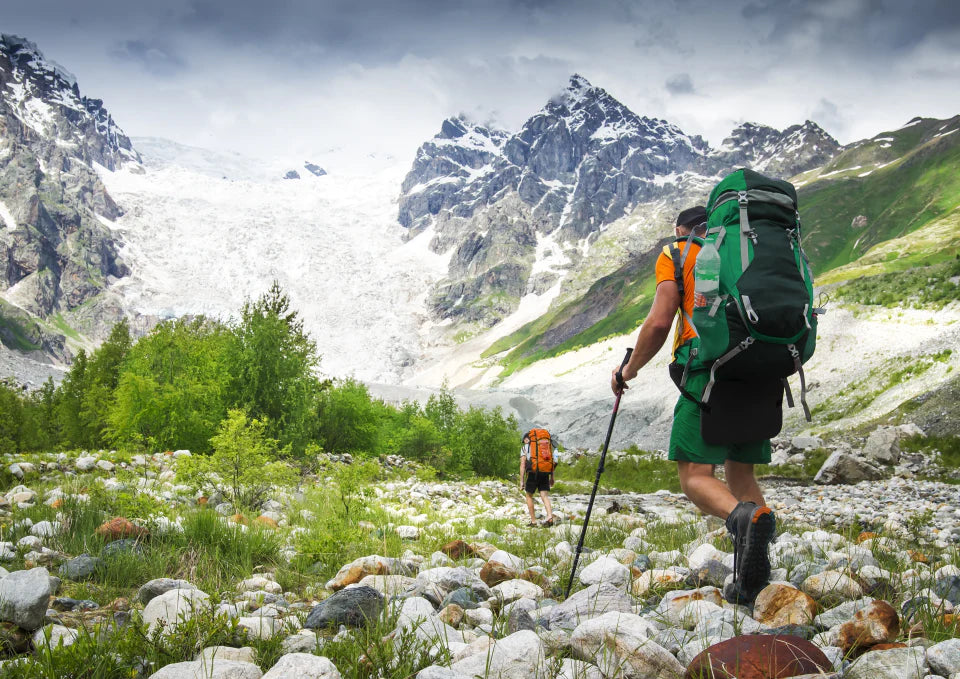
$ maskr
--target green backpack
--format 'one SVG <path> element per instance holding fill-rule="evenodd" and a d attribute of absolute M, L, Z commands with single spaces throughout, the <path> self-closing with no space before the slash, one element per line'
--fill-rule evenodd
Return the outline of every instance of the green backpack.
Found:
<path fill-rule="evenodd" d="M 799 372 L 803 410 L 808 422 L 810 415 L 806 402 L 806 386 L 802 365 L 814 353 L 818 310 L 813 305 L 813 278 L 801 244 L 801 228 L 796 191 L 790 182 L 769 178 L 745 168 L 727 175 L 712 191 L 707 206 L 707 230 L 695 267 L 696 292 L 693 315 L 683 320 L 693 325 L 697 336 L 677 351 L 677 363 L 684 368 L 679 383 L 681 391 L 708 411 L 711 393 L 717 381 L 747 381 L 781 377 L 790 407 L 794 402 L 786 378 Z M 685 390 L 686 379 L 690 370 L 710 370 L 710 378 L 699 399 Z"/>

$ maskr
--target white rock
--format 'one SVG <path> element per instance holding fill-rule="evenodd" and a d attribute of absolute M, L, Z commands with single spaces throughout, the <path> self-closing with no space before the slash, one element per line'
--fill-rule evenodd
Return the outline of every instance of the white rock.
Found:
<path fill-rule="evenodd" d="M 637 615 L 612 612 L 578 625 L 571 636 L 571 650 L 575 657 L 595 663 L 605 676 L 621 676 L 672 679 L 683 675 L 684 667 L 664 648 L 651 639 L 659 631 L 653 624 Z"/>
<path fill-rule="evenodd" d="M 250 636 L 264 640 L 272 638 L 278 626 L 276 618 L 267 616 L 255 615 L 256 616 L 240 617 L 237 621 L 238 626 L 248 630 Z"/>
<path fill-rule="evenodd" d="M 617 560 L 609 556 L 601 556 L 584 568 L 580 573 L 579 578 L 582 584 L 587 586 L 604 582 L 608 583 L 616 587 L 624 587 L 631 581 L 632 575 L 629 568 Z"/>
<path fill-rule="evenodd" d="M 214 660 L 255 663 L 255 655 L 253 647 L 245 647 L 237 648 L 225 646 L 205 647 L 194 660 L 202 660 L 209 666 Z"/>
<path fill-rule="evenodd" d="M 494 642 L 488 653 L 477 653 L 451 665 L 450 670 L 471 677 L 480 676 L 486 679 L 546 679 L 547 673 L 545 647 L 535 632 L 522 630 Z"/>
<path fill-rule="evenodd" d="M 327 658 L 305 653 L 292 653 L 283 656 L 267 673 L 263 675 L 263 679 L 341 679 L 341 674 L 333 663 Z"/>
<path fill-rule="evenodd" d="M 33 640 L 34 648 L 38 650 L 50 648 L 55 649 L 61 646 L 66 647 L 72 645 L 79 635 L 78 631 L 61 625 L 53 624 L 55 625 L 49 625 L 36 631 L 33 636 Z"/>
<path fill-rule="evenodd" d="M 926 654 L 923 648 L 911 647 L 867 652 L 855 661 L 848 669 L 844 675 L 845 679 L 921 679 L 926 676 L 927 672 Z"/>
<path fill-rule="evenodd" d="M 83 472 L 88 472 L 95 468 L 97 457 L 87 456 L 78 458 L 75 465 L 77 470 Z"/>
<path fill-rule="evenodd" d="M 211 663 L 203 660 L 170 664 L 162 668 L 150 676 L 148 679 L 261 679 L 263 673 L 255 664 L 244 662 L 214 659 Z"/>
<path fill-rule="evenodd" d="M 209 596 L 200 590 L 180 589 L 173 589 L 151 599 L 144 608 L 142 618 L 151 633 L 156 629 L 168 630 L 184 621 L 191 619 L 196 612 L 211 609 L 211 604 Z"/>
<path fill-rule="evenodd" d="M 931 670 L 942 676 L 948 677 L 952 677 L 960 672 L 960 639 L 956 638 L 952 638 L 933 645 L 926 650 L 926 658 Z"/>
<path fill-rule="evenodd" d="M 237 590 L 243 592 L 248 592 L 263 591 L 274 594 L 282 593 L 282 586 L 276 582 L 263 576 L 258 575 L 247 579 L 238 584 Z"/>
<path fill-rule="evenodd" d="M 518 579 L 512 579 L 503 582 L 491 588 L 495 596 L 501 599 L 505 603 L 509 603 L 523 598 L 532 599 L 542 599 L 544 595 L 543 589 L 539 586 L 526 580 Z"/>

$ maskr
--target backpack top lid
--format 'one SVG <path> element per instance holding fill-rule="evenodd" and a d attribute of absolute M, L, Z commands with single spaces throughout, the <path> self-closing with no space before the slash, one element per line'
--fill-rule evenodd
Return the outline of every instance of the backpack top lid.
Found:
<path fill-rule="evenodd" d="M 542 439 L 551 439 L 549 432 L 545 429 L 541 428 L 535 428 L 528 431 L 527 437 L 533 442 Z"/>
<path fill-rule="evenodd" d="M 790 197 L 795 205 L 797 204 L 797 194 L 793 185 L 787 181 L 771 178 L 749 169 L 743 168 L 734 171 L 723 178 L 712 190 L 707 205 L 707 213 L 710 218 L 710 224 L 714 225 L 713 218 L 717 201 L 722 194 L 732 191 L 762 190 L 771 191 L 784 194 Z"/>

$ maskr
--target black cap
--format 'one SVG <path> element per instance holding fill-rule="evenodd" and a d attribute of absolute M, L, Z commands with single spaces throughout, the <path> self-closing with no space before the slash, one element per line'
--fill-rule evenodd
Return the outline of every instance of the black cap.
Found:
<path fill-rule="evenodd" d="M 676 225 L 691 228 L 699 226 L 707 221 L 707 215 L 705 207 L 701 206 L 696 206 L 684 210 L 679 214 L 676 221 Z"/>

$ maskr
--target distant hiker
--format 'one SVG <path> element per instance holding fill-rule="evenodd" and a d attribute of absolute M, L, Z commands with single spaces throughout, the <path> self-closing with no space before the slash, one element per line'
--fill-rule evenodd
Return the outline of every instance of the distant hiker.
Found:
<path fill-rule="evenodd" d="M 554 518 L 549 493 L 554 483 L 554 472 L 557 460 L 557 448 L 546 429 L 536 428 L 523 435 L 520 462 L 520 486 L 526 495 L 526 503 L 530 519 L 528 526 L 537 526 L 533 495 L 538 491 L 546 512 L 543 526 L 553 526 Z"/>
<path fill-rule="evenodd" d="M 757 324 L 749 296 L 736 306 L 731 294 L 720 294 L 721 260 L 717 247 L 724 238 L 707 241 L 707 209 L 699 205 L 682 211 L 675 222 L 675 242 L 663 248 L 655 266 L 656 290 L 651 310 L 641 326 L 632 356 L 621 372 L 626 383 L 661 350 L 676 316 L 677 322 L 670 373 L 682 393 L 675 407 L 668 458 L 677 462 L 682 491 L 703 512 L 724 519 L 734 545 L 734 582 L 726 597 L 732 601 L 751 601 L 769 580 L 771 568 L 767 549 L 775 534 L 776 521 L 754 476 L 754 465 L 771 461 L 770 436 L 779 433 L 785 374 L 767 377 L 761 369 L 752 381 L 715 382 L 717 369 L 752 346 L 756 340 L 738 338 L 730 352 L 725 347 L 710 357 L 706 346 L 715 328 L 728 311 L 742 318 L 744 305 L 751 323 Z M 783 226 L 776 239 L 759 225 L 751 222 L 728 231 L 725 246 L 736 247 L 737 276 L 761 250 L 756 233 L 760 232 L 765 249 L 788 245 Z M 740 207 L 739 217 L 745 221 L 750 190 L 733 191 L 732 211 Z M 790 264 L 799 250 L 799 218 L 794 234 L 790 233 Z M 798 350 L 785 343 L 778 348 L 799 368 Z M 723 463 L 726 483 L 714 477 L 715 466 Z M 723 231 L 728 223 L 737 223 L 737 217 L 732 217 L 721 226 L 711 228 L 710 235 Z M 781 189 L 783 182 L 771 180 L 775 185 L 755 201 Z M 729 341 L 735 330 L 723 327 L 723 343 Z M 793 193 L 789 220 L 794 218 L 797 194 Z M 615 369 L 610 383 L 614 393 L 619 391 Z M 796 314 L 802 327 L 803 313 L 813 310 L 811 305 Z M 780 274 L 757 268 L 761 273 L 775 278 Z M 784 198 L 778 197 L 777 209 L 786 208 Z M 790 276 L 806 281 L 795 270 Z M 712 193 L 710 207 L 717 209 Z"/>

